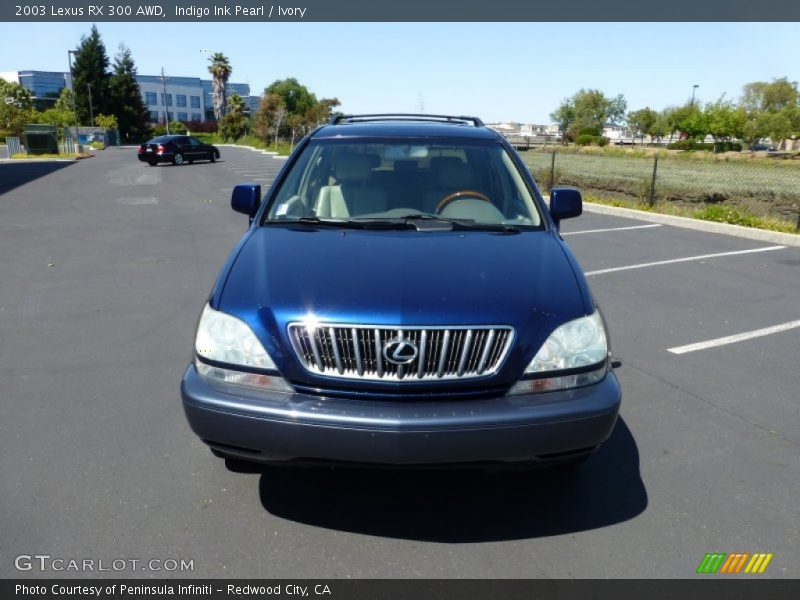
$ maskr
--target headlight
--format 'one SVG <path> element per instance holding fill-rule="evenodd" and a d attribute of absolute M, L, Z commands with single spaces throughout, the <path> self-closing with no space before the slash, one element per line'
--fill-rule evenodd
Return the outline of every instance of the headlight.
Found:
<path fill-rule="evenodd" d="M 511 388 L 508 394 L 524 394 L 568 389 L 593 384 L 605 377 L 608 352 L 607 340 L 600 312 L 596 310 L 593 314 L 573 320 L 560 326 L 550 335 L 526 369 L 524 378 Z M 596 365 L 595 369 L 581 371 L 580 369 Z"/>
<path fill-rule="evenodd" d="M 599 311 L 595 311 L 593 314 L 570 321 L 560 326 L 549 336 L 525 371 L 526 374 L 530 374 L 579 368 L 599 363 L 607 358 L 608 350 L 606 337 Z"/>
<path fill-rule="evenodd" d="M 215 310 L 207 304 L 204 309 L 199 321 L 195 345 L 197 355 L 203 358 L 222 363 L 264 369 L 276 369 L 276 366 L 250 328 L 241 320 L 225 313 Z"/>

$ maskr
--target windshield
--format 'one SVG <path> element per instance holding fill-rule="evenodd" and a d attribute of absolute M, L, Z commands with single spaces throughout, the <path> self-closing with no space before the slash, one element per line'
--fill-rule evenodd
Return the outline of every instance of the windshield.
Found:
<path fill-rule="evenodd" d="M 339 223 L 431 218 L 444 221 L 502 226 L 541 227 L 541 218 L 524 180 L 513 161 L 501 144 L 464 141 L 441 143 L 427 139 L 416 141 L 315 140 L 308 144 L 278 191 L 266 215 L 266 222 L 285 221 Z"/>

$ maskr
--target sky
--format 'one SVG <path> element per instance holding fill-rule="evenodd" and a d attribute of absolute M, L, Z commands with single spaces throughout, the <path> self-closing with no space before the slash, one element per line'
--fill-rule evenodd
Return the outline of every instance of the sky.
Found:
<path fill-rule="evenodd" d="M 695 83 L 697 100 L 708 103 L 724 95 L 737 101 L 745 83 L 787 76 L 791 82 L 800 80 L 800 23 L 199 23 L 98 23 L 98 28 L 111 58 L 121 42 L 131 49 L 139 74 L 158 74 L 163 66 L 167 75 L 209 78 L 207 70 L 209 52 L 226 53 L 234 70 L 230 81 L 248 83 L 254 96 L 275 80 L 293 76 L 319 97 L 338 97 L 345 113 L 416 112 L 475 115 L 487 122 L 513 121 L 542 124 L 550 122 L 549 114 L 566 98 L 582 88 L 597 88 L 609 96 L 624 94 L 630 111 L 648 106 L 657 110 L 689 101 Z M 0 72 L 29 69 L 67 71 L 67 53 L 90 31 L 91 23 L 0 23 Z"/>

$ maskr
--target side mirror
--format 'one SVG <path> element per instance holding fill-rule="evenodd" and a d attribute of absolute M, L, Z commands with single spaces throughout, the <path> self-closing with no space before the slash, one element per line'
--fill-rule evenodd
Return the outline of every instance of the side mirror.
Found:
<path fill-rule="evenodd" d="M 562 219 L 577 217 L 582 214 L 582 197 L 580 191 L 574 188 L 564 187 L 555 187 L 550 190 L 550 213 L 557 226 Z"/>
<path fill-rule="evenodd" d="M 246 214 L 252 219 L 260 206 L 261 198 L 261 186 L 258 184 L 239 184 L 234 187 L 231 198 L 231 207 L 234 211 Z"/>

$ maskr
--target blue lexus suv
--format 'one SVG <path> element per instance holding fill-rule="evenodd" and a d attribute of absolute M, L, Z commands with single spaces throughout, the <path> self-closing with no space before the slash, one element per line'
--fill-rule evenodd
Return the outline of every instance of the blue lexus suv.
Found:
<path fill-rule="evenodd" d="M 547 206 L 527 168 L 504 138 L 474 117 L 393 114 L 339 116 L 309 134 L 297 147 L 263 198 L 258 184 L 237 185 L 232 192 L 232 208 L 249 216 L 250 226 L 226 261 L 198 321 L 193 359 L 180 386 L 188 424 L 217 456 L 269 463 L 328 463 L 390 465 L 515 466 L 578 462 L 609 438 L 619 411 L 622 392 L 610 367 L 607 327 L 577 261 L 559 234 L 559 221 L 582 213 L 581 193 L 572 188 L 553 188 Z"/>

